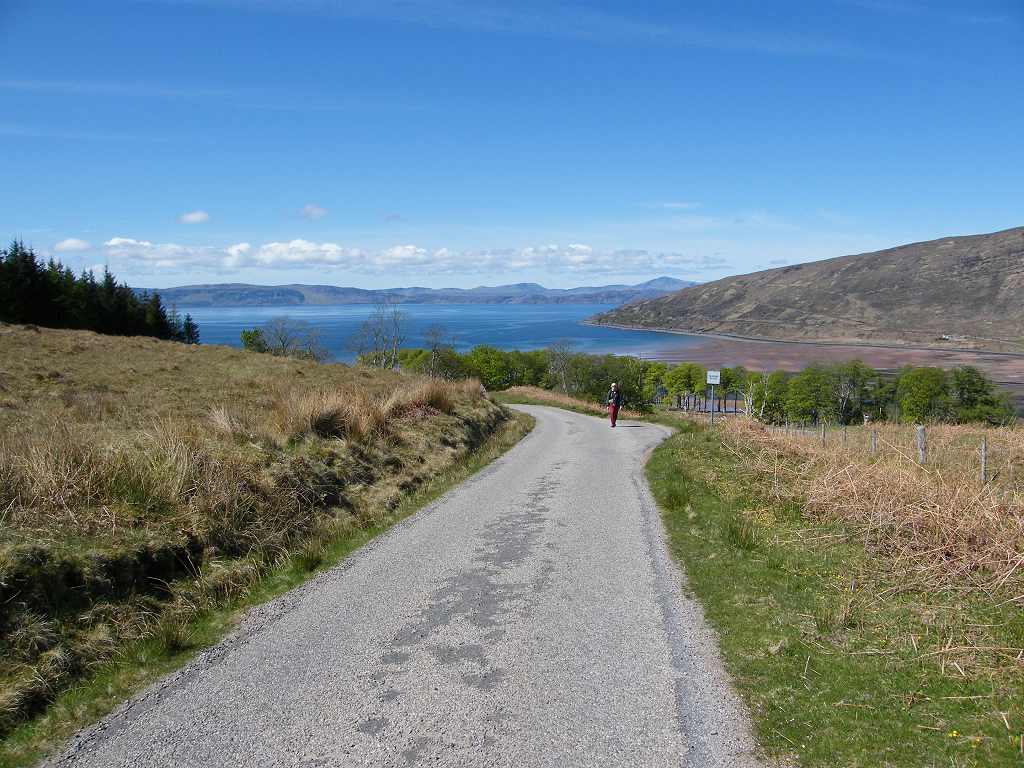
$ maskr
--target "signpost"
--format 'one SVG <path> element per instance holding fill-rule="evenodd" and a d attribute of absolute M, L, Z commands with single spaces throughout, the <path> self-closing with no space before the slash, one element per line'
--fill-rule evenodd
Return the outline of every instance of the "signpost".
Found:
<path fill-rule="evenodd" d="M 721 375 L 719 370 L 708 370 L 706 380 L 707 384 L 711 386 L 711 399 L 710 422 L 712 426 L 714 423 L 715 403 L 715 386 L 721 384 Z"/>

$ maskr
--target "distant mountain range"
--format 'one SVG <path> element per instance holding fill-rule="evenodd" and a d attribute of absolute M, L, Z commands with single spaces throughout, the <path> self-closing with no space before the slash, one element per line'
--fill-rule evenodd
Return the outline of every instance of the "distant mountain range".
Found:
<path fill-rule="evenodd" d="M 1024 351 L 1024 226 L 989 234 L 950 237 L 858 255 L 846 256 L 726 278 L 686 288 L 667 296 L 633 303 L 594 317 L 594 323 L 654 329 L 725 334 L 767 339 L 963 347 L 1013 352 Z"/>
<path fill-rule="evenodd" d="M 165 304 L 181 307 L 216 307 L 366 304 L 385 300 L 397 303 L 464 304 L 550 304 L 565 303 L 620 304 L 662 296 L 695 283 L 668 277 L 660 277 L 637 285 L 613 285 L 557 289 L 546 288 L 536 283 L 522 283 L 489 287 L 483 286 L 469 289 L 449 288 L 435 289 L 420 287 L 381 289 L 362 289 L 351 287 L 297 284 L 274 286 L 239 284 L 205 284 L 158 289 Z M 137 289 L 149 293 L 152 289 Z"/>

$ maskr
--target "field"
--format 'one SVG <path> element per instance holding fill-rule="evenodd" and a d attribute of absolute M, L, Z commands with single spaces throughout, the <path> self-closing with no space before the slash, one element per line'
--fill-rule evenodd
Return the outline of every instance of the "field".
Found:
<path fill-rule="evenodd" d="M 153 641 L 171 654 L 190 644 L 189 626 L 206 611 L 249 594 L 266 574 L 287 564 L 307 571 L 320 565 L 332 544 L 381 527 L 401 513 L 403 502 L 467 457 L 508 422 L 508 412 L 483 396 L 478 382 L 445 383 L 381 371 L 287 359 L 223 348 L 0 324 L 0 735 L 41 712 L 70 686 L 138 642 Z"/>

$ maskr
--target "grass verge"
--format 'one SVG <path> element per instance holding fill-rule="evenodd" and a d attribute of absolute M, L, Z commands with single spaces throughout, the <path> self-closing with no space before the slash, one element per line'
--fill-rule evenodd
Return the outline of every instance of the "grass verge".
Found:
<path fill-rule="evenodd" d="M 134 693 L 184 664 L 200 650 L 218 642 L 239 622 L 246 610 L 280 595 L 302 583 L 315 573 L 333 566 L 396 523 L 417 511 L 496 459 L 516 444 L 533 427 L 533 419 L 525 414 L 513 413 L 481 445 L 403 496 L 395 507 L 369 527 L 349 530 L 338 536 L 311 544 L 290 557 L 285 563 L 266 572 L 238 595 L 221 604 L 186 617 L 165 616 L 159 632 L 144 640 L 131 644 L 110 661 L 100 666 L 72 688 L 57 696 L 43 714 L 18 726 L 8 734 L 0 747 L 0 768 L 15 768 L 31 765 L 60 748 L 75 732 L 101 718 Z"/>
<path fill-rule="evenodd" d="M 776 759 L 805 766 L 958 766 L 1007 766 L 1024 764 L 1024 687 L 1022 681 L 1024 618 L 1012 595 L 949 585 L 939 588 L 911 578 L 882 554 L 870 553 L 856 527 L 806 517 L 800 503 L 775 501 L 760 478 L 709 429 L 677 420 L 678 433 L 655 450 L 647 466 L 648 481 L 662 510 L 673 553 L 685 566 L 690 587 L 718 634 L 725 664 L 752 711 L 761 744 Z"/>

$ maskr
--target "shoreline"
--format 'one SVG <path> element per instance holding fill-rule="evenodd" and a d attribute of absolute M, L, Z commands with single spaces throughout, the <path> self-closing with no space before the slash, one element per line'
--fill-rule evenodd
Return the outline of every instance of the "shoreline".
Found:
<path fill-rule="evenodd" d="M 998 356 L 1024 360 L 1024 352 L 1009 352 L 961 347 L 945 347 L 874 343 L 851 341 L 822 341 L 787 339 L 779 339 L 718 332 L 706 332 L 606 323 L 599 323 L 584 319 L 581 324 L 593 327 L 603 327 L 624 330 L 653 332 L 712 339 L 769 344 L 798 344 L 813 347 L 853 347 L 914 352 L 935 352 Z"/>
<path fill-rule="evenodd" d="M 660 347 L 643 357 L 668 363 L 693 362 L 709 368 L 743 366 L 749 370 L 797 372 L 815 363 L 832 364 L 858 358 L 879 372 L 894 373 L 904 366 L 936 367 L 948 370 L 962 366 L 972 366 L 983 372 L 999 385 L 1010 391 L 1024 411 L 1024 353 L 1001 352 L 954 347 L 947 348 L 831 341 L 803 341 L 760 338 L 721 333 L 702 333 L 667 329 L 658 332 L 691 338 L 674 345 L 668 336 Z M 604 327 L 627 331 L 653 331 L 653 329 L 619 324 L 612 325 L 581 321 L 593 327 Z"/>

